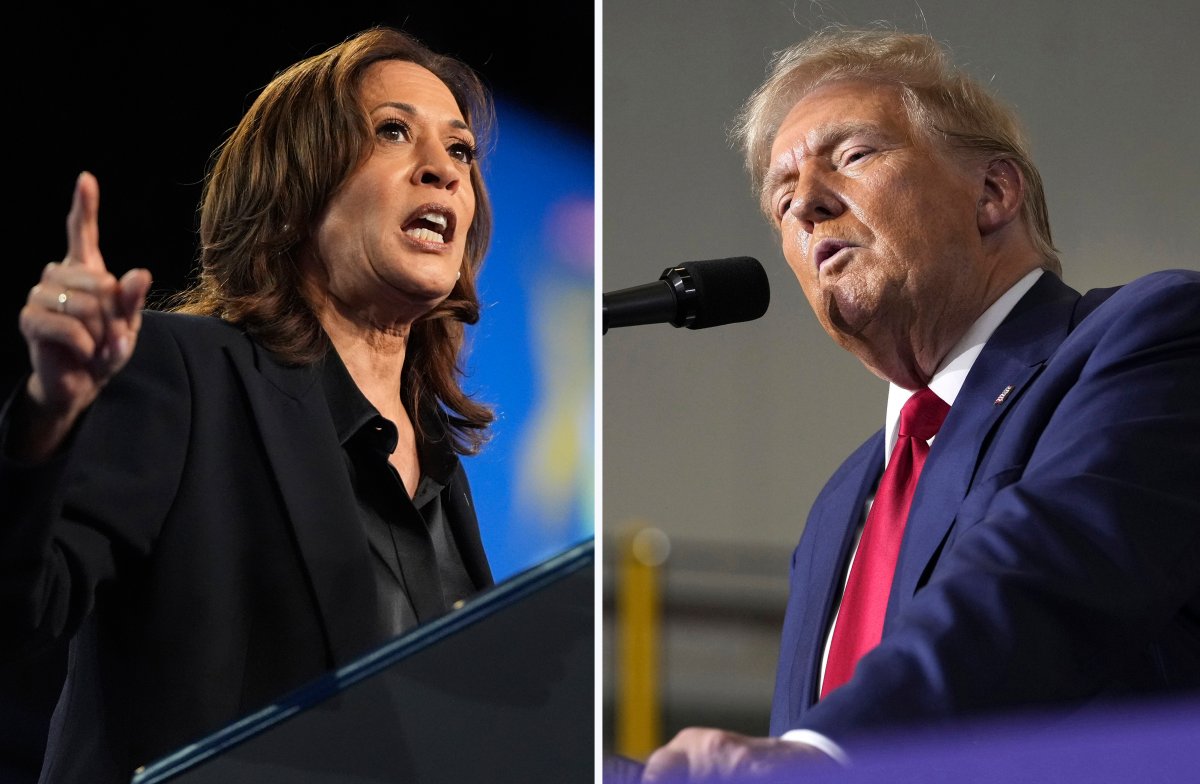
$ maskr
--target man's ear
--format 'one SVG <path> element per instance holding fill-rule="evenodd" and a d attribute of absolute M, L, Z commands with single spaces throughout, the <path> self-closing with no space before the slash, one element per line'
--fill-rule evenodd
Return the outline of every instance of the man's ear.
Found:
<path fill-rule="evenodd" d="M 1010 158 L 992 160 L 983 172 L 983 186 L 977 209 L 977 223 L 981 236 L 986 236 L 1003 228 L 1015 220 L 1020 216 L 1024 193 L 1024 182 L 1019 168 Z"/>

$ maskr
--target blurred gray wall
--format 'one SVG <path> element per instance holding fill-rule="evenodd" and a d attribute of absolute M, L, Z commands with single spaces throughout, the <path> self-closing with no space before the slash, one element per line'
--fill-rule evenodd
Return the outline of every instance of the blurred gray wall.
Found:
<path fill-rule="evenodd" d="M 1200 268 L 1200 170 L 1196 140 L 1200 124 L 1200 8 L 1193 2 L 876 0 L 795 3 L 772 0 L 603 0 L 602 290 L 609 291 L 655 280 L 665 267 L 689 260 L 751 255 L 767 267 L 772 291 L 769 313 L 755 322 L 694 331 L 658 325 L 614 329 L 602 338 L 602 513 L 608 589 L 616 537 L 630 525 L 657 526 L 676 544 L 667 568 L 668 630 L 664 658 L 668 728 L 701 720 L 743 722 L 743 729 L 765 731 L 774 661 L 775 621 L 782 610 L 789 560 L 811 502 L 828 476 L 851 450 L 882 424 L 887 386 L 834 346 L 811 314 L 766 222 L 759 216 L 738 156 L 725 132 L 744 98 L 758 85 L 770 54 L 828 23 L 860 25 L 883 20 L 900 29 L 928 32 L 950 46 L 956 58 L 1023 117 L 1046 187 L 1054 235 L 1068 283 L 1079 289 L 1119 284 L 1147 272 L 1171 267 Z M 703 596 L 690 601 L 702 585 L 722 585 L 721 595 L 758 597 L 741 617 L 769 619 L 758 624 L 714 611 L 706 623 Z M 606 691 L 619 675 L 606 661 Z M 712 706 L 741 700 L 723 716 Z M 611 653 L 611 625 L 604 646 Z"/>

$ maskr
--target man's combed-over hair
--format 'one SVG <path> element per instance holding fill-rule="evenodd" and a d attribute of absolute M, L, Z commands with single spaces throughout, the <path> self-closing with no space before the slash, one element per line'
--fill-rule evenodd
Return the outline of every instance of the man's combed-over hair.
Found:
<path fill-rule="evenodd" d="M 944 48 L 929 35 L 903 33 L 885 29 L 847 29 L 832 27 L 816 33 L 797 44 L 776 53 L 769 64 L 767 78 L 744 104 L 731 130 L 731 139 L 743 150 L 755 197 L 760 198 L 775 136 L 786 115 L 799 100 L 822 85 L 841 80 L 856 79 L 899 85 L 913 127 L 926 131 L 935 142 L 952 153 L 975 159 L 1009 159 L 1019 168 L 1024 182 L 1023 219 L 1046 268 L 1059 274 L 1060 266 L 1052 238 L 1042 181 L 1014 111 L 1002 103 L 955 65 Z"/>

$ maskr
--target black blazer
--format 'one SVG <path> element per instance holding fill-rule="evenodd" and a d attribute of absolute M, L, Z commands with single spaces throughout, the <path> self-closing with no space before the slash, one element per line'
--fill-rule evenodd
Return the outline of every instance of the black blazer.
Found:
<path fill-rule="evenodd" d="M 4 462 L 0 470 L 0 505 L 11 517 L 0 529 L 0 609 L 10 652 L 73 635 L 66 687 L 54 715 L 43 781 L 127 782 L 133 769 L 209 733 L 387 640 L 379 624 L 365 532 L 356 517 L 354 497 L 317 369 L 284 365 L 239 329 L 214 318 L 147 312 L 134 356 L 83 417 L 63 454 L 41 467 Z M 477 590 L 493 584 L 465 475 L 459 463 L 446 491 L 450 529 Z"/>

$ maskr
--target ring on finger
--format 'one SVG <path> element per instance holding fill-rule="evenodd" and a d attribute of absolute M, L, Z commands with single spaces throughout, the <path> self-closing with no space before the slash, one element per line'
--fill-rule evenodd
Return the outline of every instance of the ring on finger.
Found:
<path fill-rule="evenodd" d="M 68 302 L 70 298 L 70 290 L 65 289 L 59 293 L 56 299 L 58 305 L 57 309 L 59 313 L 66 313 Z"/>

